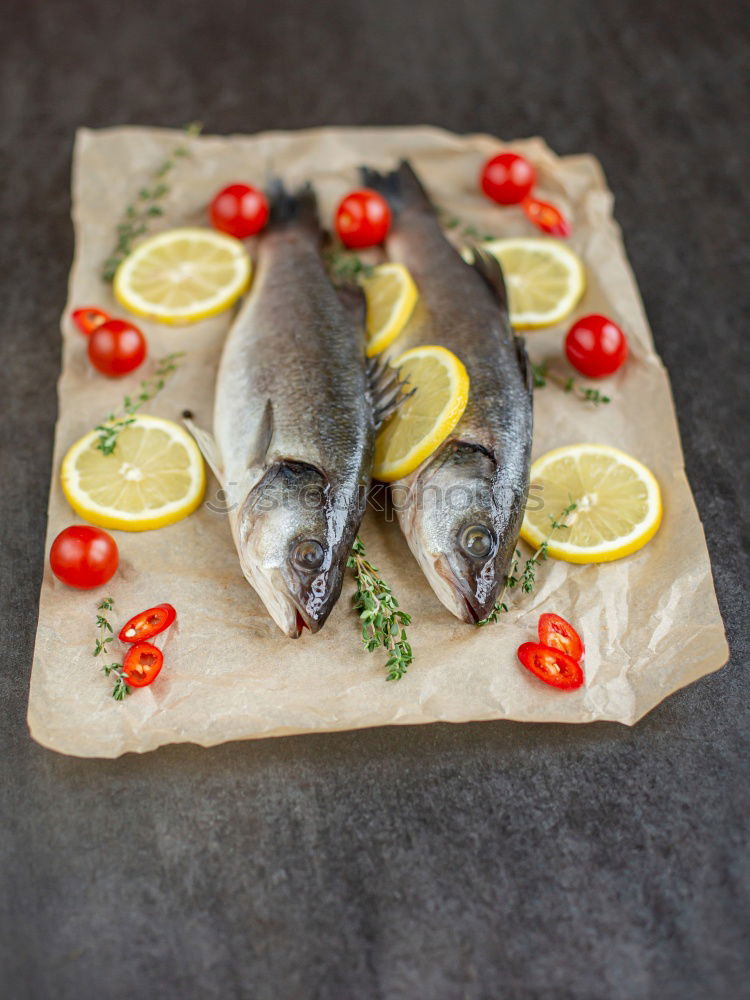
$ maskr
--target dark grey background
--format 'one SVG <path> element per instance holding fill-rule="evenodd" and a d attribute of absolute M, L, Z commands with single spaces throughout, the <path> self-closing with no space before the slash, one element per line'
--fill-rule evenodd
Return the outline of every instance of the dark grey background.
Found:
<path fill-rule="evenodd" d="M 233 2 L 5 2 L 0 69 L 2 76 L 1 280 L 2 616 L 0 994 L 13 1000 L 349 998 L 619 1000 L 749 996 L 747 528 L 748 447 L 748 26 L 739 2 L 541 0 Z M 331 124 L 428 123 L 513 137 L 541 133 L 559 153 L 591 151 L 603 162 L 659 349 L 671 373 L 690 479 L 705 526 L 733 655 L 729 667 L 669 699 L 632 731 L 615 725 L 573 727 L 490 724 L 390 729 L 229 745 L 206 751 L 184 745 L 112 762 L 64 759 L 31 743 L 24 717 L 40 580 L 59 357 L 58 325 L 73 248 L 69 211 L 70 158 L 75 127 L 135 122 L 178 126 L 195 118 L 217 133 Z"/>

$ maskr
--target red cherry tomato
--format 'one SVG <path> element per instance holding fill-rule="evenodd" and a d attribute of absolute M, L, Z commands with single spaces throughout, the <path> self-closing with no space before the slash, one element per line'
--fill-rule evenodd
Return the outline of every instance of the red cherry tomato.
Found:
<path fill-rule="evenodd" d="M 570 224 L 560 211 L 551 204 L 532 197 L 525 197 L 522 203 L 522 207 L 528 219 L 543 232 L 560 237 L 567 237 L 570 233 Z"/>
<path fill-rule="evenodd" d="M 531 191 L 536 179 L 534 167 L 523 157 L 515 153 L 507 152 L 493 157 L 485 163 L 480 176 L 480 186 L 487 197 L 503 205 L 516 204 L 522 201 Z"/>
<path fill-rule="evenodd" d="M 108 313 L 95 307 L 83 307 L 72 311 L 72 319 L 82 333 L 87 336 L 104 323 L 111 319 Z"/>
<path fill-rule="evenodd" d="M 246 184 L 236 183 L 225 187 L 215 196 L 210 205 L 209 212 L 212 224 L 215 228 L 239 239 L 244 239 L 257 233 L 265 227 L 269 216 L 269 208 L 265 195 L 259 190 Z"/>
<path fill-rule="evenodd" d="M 145 359 L 147 352 L 146 340 L 140 330 L 129 322 L 118 319 L 110 319 L 99 326 L 90 334 L 88 345 L 88 356 L 93 366 L 102 373 L 111 377 L 118 377 L 129 373 L 136 369 Z"/>
<path fill-rule="evenodd" d="M 50 551 L 49 560 L 52 571 L 57 578 L 69 586 L 79 589 L 90 589 L 98 587 L 109 581 L 117 570 L 119 559 L 117 544 L 106 531 L 87 525 L 73 525 L 60 532 L 53 542 Z"/>
<path fill-rule="evenodd" d="M 176 617 L 176 611 L 172 605 L 165 603 L 146 610 L 132 617 L 121 629 L 118 636 L 121 642 L 134 643 L 150 639 L 168 628 L 174 621 Z"/>
<path fill-rule="evenodd" d="M 594 378 L 611 375 L 621 367 L 628 355 L 628 345 L 626 336 L 617 324 L 603 315 L 591 314 L 576 321 L 567 333 L 565 341 L 565 352 L 571 364 L 585 376 Z"/>
<path fill-rule="evenodd" d="M 562 651 L 578 662 L 584 654 L 584 648 L 581 638 L 573 627 L 561 617 L 552 613 L 545 613 L 540 616 L 538 627 L 539 640 L 542 644 Z"/>
<path fill-rule="evenodd" d="M 367 189 L 352 191 L 341 201 L 336 212 L 335 226 L 339 239 L 347 248 L 363 248 L 382 244 L 390 229 L 391 213 L 387 201 L 377 192 Z"/>
<path fill-rule="evenodd" d="M 130 647 L 123 660 L 123 670 L 126 675 L 126 684 L 131 687 L 145 687 L 152 683 L 162 668 L 163 662 L 163 654 L 157 647 L 147 642 L 138 642 Z"/>
<path fill-rule="evenodd" d="M 573 690 L 581 687 L 584 682 L 584 676 L 580 664 L 570 656 L 560 650 L 539 643 L 527 642 L 518 647 L 517 654 L 520 661 L 523 665 L 542 681 L 557 688 L 565 690 Z"/>

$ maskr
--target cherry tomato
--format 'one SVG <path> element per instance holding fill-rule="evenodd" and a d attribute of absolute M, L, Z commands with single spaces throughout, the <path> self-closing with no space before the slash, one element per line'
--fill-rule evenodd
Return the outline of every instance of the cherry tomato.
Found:
<path fill-rule="evenodd" d="M 165 603 L 146 610 L 132 617 L 121 629 L 118 636 L 121 642 L 134 643 L 149 639 L 167 629 L 174 621 L 176 617 L 176 611 L 172 605 Z"/>
<path fill-rule="evenodd" d="M 83 307 L 72 311 L 72 319 L 82 333 L 87 336 L 104 323 L 111 319 L 108 313 L 95 307 Z"/>
<path fill-rule="evenodd" d="M 560 211 L 551 204 L 532 197 L 525 197 L 522 203 L 522 207 L 528 219 L 543 232 L 560 237 L 567 237 L 570 233 L 570 224 Z"/>
<path fill-rule="evenodd" d="M 617 324 L 605 316 L 597 314 L 591 314 L 576 321 L 567 333 L 565 341 L 565 352 L 571 364 L 585 376 L 594 378 L 611 375 L 621 367 L 628 355 L 628 345 L 626 336 Z"/>
<path fill-rule="evenodd" d="M 146 340 L 141 331 L 131 323 L 120 319 L 110 319 L 99 326 L 90 334 L 88 345 L 88 356 L 93 366 L 102 373 L 111 377 L 118 377 L 129 373 L 136 369 L 145 359 L 147 352 Z"/>
<path fill-rule="evenodd" d="M 584 682 L 584 676 L 580 664 L 570 656 L 560 650 L 539 643 L 527 642 L 518 647 L 517 654 L 521 663 L 543 682 L 560 689 L 573 690 L 581 687 Z"/>
<path fill-rule="evenodd" d="M 163 654 L 157 647 L 148 642 L 138 642 L 130 647 L 124 658 L 123 665 L 127 685 L 131 687 L 145 687 L 152 683 L 162 668 L 163 662 Z"/>
<path fill-rule="evenodd" d="M 210 203 L 209 213 L 213 227 L 241 240 L 257 233 L 265 227 L 269 216 L 269 208 L 265 195 L 259 190 L 246 184 L 236 183 L 223 188 Z"/>
<path fill-rule="evenodd" d="M 504 205 L 521 203 L 532 189 L 536 179 L 535 170 L 531 163 L 523 157 L 514 153 L 506 152 L 493 157 L 485 163 L 480 176 L 480 183 L 482 190 L 488 198 Z"/>
<path fill-rule="evenodd" d="M 538 627 L 539 640 L 542 644 L 562 651 L 578 662 L 584 654 L 584 648 L 581 638 L 573 627 L 561 617 L 552 613 L 545 613 L 540 616 Z"/>
<path fill-rule="evenodd" d="M 349 248 L 363 248 L 382 244 L 390 229 L 391 212 L 387 201 L 377 192 L 367 189 L 350 192 L 340 203 L 336 211 L 335 224 L 336 231 L 342 243 Z"/>
<path fill-rule="evenodd" d="M 98 587 L 109 581 L 117 570 L 119 559 L 118 547 L 114 539 L 106 532 L 90 525 L 73 525 L 60 532 L 53 542 L 50 551 L 49 560 L 52 571 L 57 578 L 69 586 L 79 589 L 90 589 Z"/>

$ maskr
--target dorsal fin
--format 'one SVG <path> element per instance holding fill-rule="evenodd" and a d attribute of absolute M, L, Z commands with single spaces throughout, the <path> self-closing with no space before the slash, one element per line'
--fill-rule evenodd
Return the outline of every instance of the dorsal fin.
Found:
<path fill-rule="evenodd" d="M 508 298 L 502 268 L 496 257 L 479 245 L 474 245 L 471 247 L 473 258 L 471 265 L 484 280 L 497 297 L 504 309 L 508 310 Z"/>
<path fill-rule="evenodd" d="M 266 402 L 256 434 L 248 453 L 247 465 L 249 469 L 263 466 L 270 447 L 274 429 L 273 403 L 269 397 Z"/>

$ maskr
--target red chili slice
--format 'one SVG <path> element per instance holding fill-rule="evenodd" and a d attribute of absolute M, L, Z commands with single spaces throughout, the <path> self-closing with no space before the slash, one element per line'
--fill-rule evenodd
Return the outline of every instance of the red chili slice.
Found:
<path fill-rule="evenodd" d="M 157 647 L 147 642 L 138 642 L 129 649 L 124 659 L 123 668 L 127 685 L 131 687 L 145 687 L 152 683 L 159 673 L 163 664 L 163 654 Z"/>
<path fill-rule="evenodd" d="M 118 636 L 121 642 L 135 643 L 150 639 L 165 630 L 176 620 L 176 610 L 172 605 L 165 603 L 141 612 L 130 619 L 121 629 Z"/>
<path fill-rule="evenodd" d="M 538 643 L 527 642 L 518 647 L 517 654 L 520 661 L 523 665 L 542 681 L 559 689 L 568 690 L 573 690 L 582 686 L 584 682 L 584 675 L 580 664 L 570 656 L 560 650 Z"/>
<path fill-rule="evenodd" d="M 84 335 L 88 336 L 96 329 L 112 318 L 105 312 L 95 307 L 84 307 L 72 311 L 72 319 Z"/>
<path fill-rule="evenodd" d="M 560 211 L 554 205 L 529 196 L 522 201 L 522 207 L 526 215 L 532 223 L 544 232 L 556 236 L 564 237 L 570 234 L 570 224 Z"/>
<path fill-rule="evenodd" d="M 544 645 L 558 649 L 570 656 L 579 662 L 584 654 L 584 646 L 580 637 L 574 628 L 560 616 L 552 613 L 545 613 L 540 616 L 538 627 L 539 640 Z"/>

